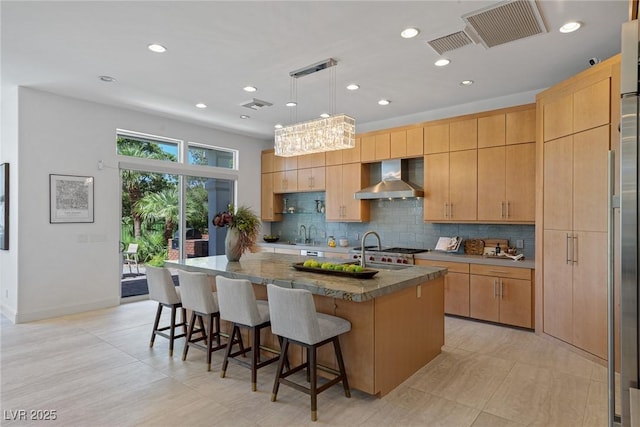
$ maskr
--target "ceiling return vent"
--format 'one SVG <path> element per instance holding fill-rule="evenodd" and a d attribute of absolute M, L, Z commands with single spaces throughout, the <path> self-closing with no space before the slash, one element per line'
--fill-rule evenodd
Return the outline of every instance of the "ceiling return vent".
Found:
<path fill-rule="evenodd" d="M 472 39 L 463 31 L 461 31 L 451 34 L 435 39 L 426 42 L 440 55 L 446 52 L 454 50 L 473 43 Z"/>
<path fill-rule="evenodd" d="M 538 34 L 547 32 L 547 30 L 535 0 L 513 0 L 499 3 L 462 16 L 467 26 L 466 30 L 471 38 L 476 39 L 487 48 L 489 48 Z"/>
<path fill-rule="evenodd" d="M 252 109 L 253 110 L 259 110 L 263 108 L 264 107 L 269 107 L 273 105 L 272 103 L 254 98 L 252 100 L 247 102 L 243 104 L 241 104 L 241 106 Z"/>

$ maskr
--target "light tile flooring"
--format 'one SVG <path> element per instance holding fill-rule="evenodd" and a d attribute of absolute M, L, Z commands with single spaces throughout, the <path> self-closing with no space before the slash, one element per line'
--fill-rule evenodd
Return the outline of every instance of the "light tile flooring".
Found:
<path fill-rule="evenodd" d="M 216 351 L 211 373 L 206 371 L 203 351 L 191 350 L 187 362 L 181 361 L 182 339 L 177 345 L 173 358 L 168 357 L 168 340 L 157 338 L 154 349 L 147 347 L 156 305 L 147 300 L 112 308 L 25 324 L 15 325 L 1 317 L 1 425 L 120 426 L 146 425 L 153 426 L 188 425 L 255 426 L 316 425 L 371 426 L 606 426 L 606 369 L 547 339 L 529 332 L 454 318 L 446 318 L 446 343 L 441 354 L 388 395 L 380 399 L 353 390 L 351 399 L 345 398 L 339 385 L 319 395 L 318 422 L 310 423 L 308 396 L 285 386 L 281 386 L 277 403 L 269 402 L 275 365 L 259 370 L 257 393 L 250 392 L 249 370 L 231 363 L 224 380 L 219 377 L 222 355 Z M 56 421 L 10 421 L 17 410 L 48 410 L 56 411 Z"/>

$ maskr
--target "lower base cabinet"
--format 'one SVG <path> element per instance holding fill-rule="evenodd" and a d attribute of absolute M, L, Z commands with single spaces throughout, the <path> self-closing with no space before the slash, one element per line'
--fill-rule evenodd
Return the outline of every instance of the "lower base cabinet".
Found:
<path fill-rule="evenodd" d="M 527 328 L 533 328 L 533 303 L 532 270 L 518 268 L 481 265 L 471 265 L 470 272 L 470 317 L 500 323 Z"/>
<path fill-rule="evenodd" d="M 534 328 L 534 311 L 533 270 L 526 268 L 520 268 L 416 259 L 416 265 L 430 266 L 447 268 L 448 272 L 445 278 L 445 313 L 532 329 Z"/>

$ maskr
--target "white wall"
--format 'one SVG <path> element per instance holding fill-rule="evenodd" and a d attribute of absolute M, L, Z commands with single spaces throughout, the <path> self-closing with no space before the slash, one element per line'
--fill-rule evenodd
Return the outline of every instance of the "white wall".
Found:
<path fill-rule="evenodd" d="M 117 128 L 237 149 L 240 157 L 240 175 L 238 181 L 238 202 L 260 211 L 260 154 L 269 142 L 137 112 L 60 96 L 27 88 L 20 88 L 18 92 L 18 155 L 19 167 L 12 170 L 12 178 L 17 181 L 20 198 L 18 204 L 12 204 L 10 215 L 19 217 L 17 232 L 12 242 L 17 239 L 18 256 L 13 250 L 9 258 L 17 262 L 17 275 L 3 268 L 0 274 L 3 313 L 16 323 L 116 305 L 120 303 L 120 274 L 119 263 L 120 213 L 119 177 L 115 141 Z M 49 224 L 49 177 L 50 173 L 94 176 L 95 223 L 83 224 Z M 103 160 L 105 167 L 102 171 L 97 168 L 97 160 Z M 18 295 L 5 299 L 5 290 Z"/>

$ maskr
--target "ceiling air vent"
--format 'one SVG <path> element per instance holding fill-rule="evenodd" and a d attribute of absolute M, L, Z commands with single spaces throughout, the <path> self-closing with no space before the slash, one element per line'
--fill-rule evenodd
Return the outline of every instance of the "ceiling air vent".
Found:
<path fill-rule="evenodd" d="M 441 55 L 445 52 L 451 51 L 473 43 L 469 36 L 463 31 L 461 31 L 431 40 L 427 42 L 437 53 Z"/>
<path fill-rule="evenodd" d="M 273 105 L 272 103 L 254 98 L 252 100 L 247 102 L 243 104 L 240 104 L 244 107 L 249 108 L 253 110 L 259 110 L 264 107 L 268 107 Z"/>
<path fill-rule="evenodd" d="M 471 29 L 476 37 L 485 47 L 489 48 L 542 33 L 547 32 L 547 30 L 535 0 L 510 0 L 461 16 L 468 25 L 467 30 Z"/>

